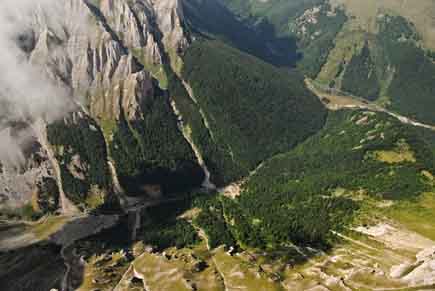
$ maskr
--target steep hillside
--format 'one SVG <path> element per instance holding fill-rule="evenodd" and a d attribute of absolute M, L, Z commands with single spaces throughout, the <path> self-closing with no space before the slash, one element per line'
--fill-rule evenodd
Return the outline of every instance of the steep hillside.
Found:
<path fill-rule="evenodd" d="M 297 52 L 296 41 L 293 37 L 288 34 L 281 34 L 269 20 L 265 18 L 251 23 L 249 18 L 239 16 L 237 12 L 226 6 L 224 1 L 218 0 L 202 1 L 204 0 L 186 0 L 184 3 L 186 20 L 192 30 L 197 33 L 208 36 L 212 38 L 217 38 L 238 49 L 277 66 L 294 66 L 297 59 L 300 57 Z"/>
<path fill-rule="evenodd" d="M 233 166 L 229 164 L 218 170 L 224 178 L 224 182 L 228 182 L 246 175 L 264 160 L 278 153 L 286 151 L 294 146 L 321 128 L 325 117 L 325 110 L 316 97 L 309 92 L 303 85 L 301 76 L 297 73 L 278 69 L 255 58 L 216 41 L 198 41 L 189 48 L 184 57 L 183 77 L 191 86 L 198 104 L 203 111 L 215 143 L 232 158 L 228 161 L 235 165 L 237 172 L 229 171 Z"/>
<path fill-rule="evenodd" d="M 370 0 L 363 3 L 356 0 L 332 0 L 331 4 L 345 7 L 348 14 L 355 17 L 355 24 L 361 28 L 366 29 L 370 32 L 374 32 L 378 30 L 376 15 L 380 13 L 391 13 L 394 15 L 400 15 L 415 25 L 417 31 L 422 37 L 425 47 L 434 50 L 435 48 L 435 24 L 433 20 L 433 16 L 435 13 L 435 9 L 433 1 L 427 0 L 419 1 L 418 5 L 406 0 L 386 0 L 378 1 Z"/>
<path fill-rule="evenodd" d="M 429 1 L 381 0 L 377 1 L 331 0 L 55 0 L 26 1 L 1 0 L 0 9 L 0 129 L 0 290 L 122 291 L 133 290 L 248 290 L 310 290 L 435 290 L 435 124 L 434 106 L 435 60 L 432 33 L 433 4 Z"/>
<path fill-rule="evenodd" d="M 18 181 L 25 179 L 38 179 L 39 188 L 55 192 L 48 195 L 31 186 L 7 203 L 13 208 L 22 207 L 43 213 L 32 201 L 50 199 L 50 209 L 71 213 L 81 210 L 116 204 L 127 196 L 154 198 L 203 186 L 213 189 L 213 185 L 222 186 L 247 176 L 259 163 L 278 153 L 287 151 L 322 127 L 325 117 L 325 109 L 315 96 L 304 87 L 302 77 L 296 72 L 288 72 L 266 62 L 282 66 L 293 66 L 296 58 L 290 38 L 281 38 L 271 30 L 270 24 L 265 23 L 254 28 L 240 20 L 218 1 L 195 3 L 188 1 L 171 0 L 154 2 L 145 0 L 129 1 L 76 1 L 65 0 L 64 5 L 40 6 L 31 13 L 30 28 L 19 35 L 17 42 L 28 63 L 37 70 L 42 70 L 50 83 L 62 89 L 70 107 L 49 120 L 43 116 L 13 120 L 27 124 L 44 150 L 40 153 L 47 162 L 42 171 L 37 165 L 24 170 L 33 172 L 26 175 L 6 175 L 4 179 L 5 192 L 20 190 Z M 225 18 L 232 28 L 228 29 L 213 25 L 216 16 Z M 52 19 L 48 16 L 53 10 L 63 17 Z M 5 122 L 5 135 L 10 126 Z M 244 42 L 243 34 L 250 39 Z M 2 195 L 8 200 L 12 195 Z"/>
<path fill-rule="evenodd" d="M 35 72 L 42 72 L 52 86 L 62 88 L 59 99 L 65 98 L 70 106 L 49 120 L 45 115 L 26 117 L 19 106 L 10 101 L 12 109 L 17 111 L 16 118 L 11 115 L 1 122 L 3 133 L 15 141 L 17 132 L 12 125 L 21 122 L 33 138 L 30 144 L 17 145 L 29 154 L 23 155 L 23 166 L 1 161 L 5 165 L 1 182 L 4 187 L 3 200 L 7 200 L 5 212 L 21 207 L 29 208 L 38 213 L 46 211 L 32 202 L 42 200 L 42 204 L 54 204 L 48 207 L 54 212 L 58 206 L 63 212 L 97 208 L 103 204 L 120 204 L 115 194 L 139 195 L 144 197 L 182 191 L 201 185 L 204 175 L 193 150 L 178 128 L 176 115 L 172 110 L 169 95 L 166 91 L 167 81 L 164 66 L 176 67 L 179 53 L 186 48 L 189 41 L 183 27 L 183 12 L 178 1 L 165 1 L 154 3 L 147 1 L 64 1 L 61 6 L 45 2 L 35 6 L 29 15 L 30 29 L 18 32 L 17 43 L 25 58 Z M 21 180 L 31 184 L 27 187 L 19 185 Z M 8 168 L 18 168 L 15 175 Z M 38 193 L 39 189 L 53 193 Z M 6 159 L 17 159 L 7 154 Z M 39 188 L 31 186 L 36 181 Z M 50 17 L 55 13 L 62 17 Z M 38 152 L 39 143 L 43 150 Z M 119 180 L 122 185 L 115 185 Z"/>
<path fill-rule="evenodd" d="M 377 18 L 377 32 L 373 34 L 359 29 L 352 28 L 352 21 L 346 25 L 343 31 L 338 35 L 335 48 L 331 52 L 328 60 L 317 77 L 318 82 L 370 100 L 377 100 L 381 104 L 410 117 L 428 123 L 434 124 L 433 115 L 426 109 L 432 106 L 434 101 L 433 72 L 435 68 L 429 51 L 420 45 L 421 37 L 413 24 L 401 16 L 389 15 L 382 15 Z"/>
<path fill-rule="evenodd" d="M 223 2 L 238 15 L 254 28 L 265 19 L 282 35 L 296 38 L 301 57 L 298 62 L 298 66 L 308 78 L 316 79 L 319 84 L 345 94 L 352 94 L 373 101 L 414 119 L 431 124 L 435 122 L 433 115 L 428 109 L 434 106 L 433 58 L 435 27 L 433 17 L 435 6 L 432 1 L 422 1 L 415 5 L 409 1 L 393 0 L 363 2 L 350 0 L 292 1 L 236 1 L 228 0 Z"/>
<path fill-rule="evenodd" d="M 351 222 L 351 217 L 364 202 L 365 197 L 381 201 L 386 200 L 396 201 L 405 200 L 412 201 L 424 193 L 433 191 L 433 185 L 425 173 L 432 173 L 435 169 L 432 142 L 427 140 L 426 132 L 403 124 L 391 117 L 371 112 L 357 111 L 340 111 L 330 114 L 325 128 L 292 151 L 279 155 L 268 161 L 249 179 L 235 205 L 235 210 L 226 215 L 229 220 L 243 221 L 232 226 L 243 244 L 264 247 L 278 246 L 289 241 L 299 244 L 327 245 L 332 230 L 339 231 L 340 227 Z"/>

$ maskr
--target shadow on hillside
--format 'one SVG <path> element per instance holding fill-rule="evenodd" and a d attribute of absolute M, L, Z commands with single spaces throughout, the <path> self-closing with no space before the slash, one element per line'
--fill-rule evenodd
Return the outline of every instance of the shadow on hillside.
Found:
<path fill-rule="evenodd" d="M 302 57 L 297 51 L 297 46 L 296 39 L 289 37 L 278 37 L 276 32 L 274 26 L 265 20 L 263 20 L 254 27 L 237 18 L 227 7 L 215 0 L 200 1 L 196 0 L 189 0 L 184 2 L 184 9 L 186 18 L 191 30 L 194 32 L 207 37 L 215 37 L 223 40 L 243 51 L 259 58 L 278 67 L 294 67 L 297 61 Z"/>
<path fill-rule="evenodd" d="M 134 213 L 120 217 L 118 223 L 97 233 L 77 239 L 72 245 L 62 251 L 62 247 L 47 241 L 10 251 L 0 253 L 0 289 L 6 291 L 45 291 L 53 289 L 62 290 L 62 284 L 66 276 L 68 284 L 67 290 L 74 290 L 83 285 L 85 278 L 85 271 L 82 258 L 89 258 L 93 256 L 100 258 L 94 265 L 96 269 L 91 278 L 93 282 L 112 285 L 121 280 L 121 276 L 125 273 L 125 269 L 133 260 L 133 247 L 137 241 L 142 241 L 148 245 L 153 245 L 155 251 L 161 252 L 168 247 L 172 247 L 177 241 L 168 237 L 165 228 L 170 223 L 175 223 L 180 215 L 193 207 L 191 197 L 184 200 L 153 207 L 142 212 L 138 232 L 137 239 L 132 240 L 132 220 Z M 265 259 L 269 262 L 286 262 L 287 265 L 294 266 L 302 264 L 314 256 L 319 254 L 308 248 L 296 248 L 289 246 L 278 248 L 266 254 L 264 251 L 253 252 L 243 257 L 253 259 Z M 81 229 L 94 228 L 95 221 L 105 215 L 99 215 L 73 221 L 65 225 L 63 229 L 51 236 L 50 240 L 60 241 L 65 236 L 65 232 L 74 233 Z M 113 255 L 123 253 L 126 258 L 121 261 L 112 261 Z M 71 267 L 68 271 L 66 267 L 64 258 Z M 159 238 L 155 237 L 156 232 L 160 234 Z"/>
<path fill-rule="evenodd" d="M 50 243 L 39 243 L 37 244 L 9 251 L 0 252 L 0 286 L 2 291 L 46 291 L 54 288 L 61 290 L 62 281 L 66 270 L 61 254 L 61 247 Z M 81 283 L 83 279 L 83 270 L 77 272 L 76 282 Z M 75 288 L 80 285 L 75 284 L 71 286 Z"/>

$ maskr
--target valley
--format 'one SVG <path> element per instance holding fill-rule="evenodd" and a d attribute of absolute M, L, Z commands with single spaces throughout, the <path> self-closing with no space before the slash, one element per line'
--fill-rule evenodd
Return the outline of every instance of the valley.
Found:
<path fill-rule="evenodd" d="M 402 224 L 396 218 L 406 214 L 406 219 L 418 219 L 420 210 L 410 213 L 411 205 L 401 206 L 401 202 L 391 203 L 381 203 L 373 200 L 373 204 L 367 203 L 366 215 L 377 216 L 370 223 L 347 230 L 343 233 L 333 232 L 339 242 L 331 249 L 327 251 L 310 248 L 300 248 L 291 257 L 301 257 L 294 264 L 284 259 L 292 249 L 282 249 L 266 253 L 253 249 L 234 253 L 222 247 L 211 249 L 207 246 L 207 236 L 198 228 L 198 236 L 201 240 L 188 247 L 180 248 L 153 249 L 141 243 L 122 239 L 115 244 L 104 245 L 101 235 L 96 234 L 79 240 L 69 246 L 65 245 L 68 255 L 64 257 L 71 266 L 61 279 L 64 283 L 60 285 L 59 290 L 80 290 L 86 291 L 95 289 L 106 290 L 152 290 L 210 290 L 252 290 L 260 285 L 263 290 L 432 290 L 434 286 L 430 269 L 431 260 L 433 260 L 435 229 L 430 232 L 418 222 L 415 227 L 407 228 L 407 224 Z M 429 214 L 435 210 L 422 200 L 421 207 L 427 208 Z M 112 237 L 114 229 L 102 235 Z M 161 278 L 171 278 L 162 285 Z M 81 222 L 81 230 L 88 223 Z M 58 232 L 68 235 L 66 229 Z M 434 199 L 432 194 L 425 199 Z"/>
<path fill-rule="evenodd" d="M 435 290 L 435 116 L 432 109 L 435 104 L 434 4 L 429 0 L 417 3 L 401 0 L 369 1 L 363 5 L 354 0 L 61 0 L 41 0 L 18 5 L 7 0 L 0 4 L 0 18 L 6 22 L 0 29 L 0 62 L 10 69 L 0 73 L 0 264 L 0 289 L 6 291 L 80 291 L 277 290 L 338 291 L 369 290 L 402 291 Z"/>

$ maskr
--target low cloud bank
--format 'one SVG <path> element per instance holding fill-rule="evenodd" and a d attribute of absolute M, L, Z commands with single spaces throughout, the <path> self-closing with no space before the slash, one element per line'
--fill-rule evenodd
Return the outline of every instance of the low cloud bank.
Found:
<path fill-rule="evenodd" d="M 63 22 L 64 1 L 56 0 L 0 0 L 0 160 L 4 163 L 20 164 L 24 161 L 23 152 L 24 148 L 32 137 L 31 130 L 20 125 L 21 122 L 32 122 L 41 118 L 49 122 L 62 117 L 74 108 L 68 90 L 57 85 L 46 77 L 43 67 L 34 66 L 29 61 L 29 53 L 36 43 L 38 31 L 33 31 L 41 22 L 49 26 L 54 26 Z"/>

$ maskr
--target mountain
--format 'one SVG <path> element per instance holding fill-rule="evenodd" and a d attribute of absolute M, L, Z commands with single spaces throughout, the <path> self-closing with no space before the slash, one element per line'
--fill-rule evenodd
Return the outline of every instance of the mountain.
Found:
<path fill-rule="evenodd" d="M 279 152 L 286 151 L 322 127 L 326 111 L 317 98 L 303 86 L 300 75 L 279 69 L 217 40 L 213 41 L 191 32 L 184 14 L 184 5 L 181 1 L 137 2 L 119 1 L 65 1 L 65 8 L 59 8 L 63 19 L 51 20 L 44 5 L 34 12 L 31 29 L 22 32 L 18 41 L 31 65 L 41 69 L 50 81 L 69 92 L 72 108 L 54 121 L 49 121 L 43 118 L 5 118 L 4 131 L 29 131 L 32 136 L 26 141 L 22 166 L 5 164 L 2 181 L 6 208 L 32 208 L 41 214 L 45 212 L 93 209 L 108 204 L 124 203 L 127 196 L 155 196 L 180 192 L 199 187 L 210 174 L 212 179 L 205 184 L 222 186 L 235 181 L 246 175 L 264 159 Z M 256 132 L 268 132 L 259 143 Z M 269 78 L 275 79 L 275 83 L 269 83 Z M 77 18 L 85 22 L 78 25 Z M 37 187 L 31 184 L 37 179 Z M 21 124 L 17 130 L 15 123 Z"/>
<path fill-rule="evenodd" d="M 434 288 L 435 208 L 435 115 L 430 109 L 435 101 L 435 58 L 433 14 L 435 5 L 429 0 L 416 3 L 403 0 L 358 1 L 346 0 L 45 0 L 17 3 L 7 0 L 0 7 L 0 63 L 4 69 L 0 77 L 0 286 L 6 290 L 261 290 L 430 290 Z"/>
<path fill-rule="evenodd" d="M 234 1 L 228 0 L 224 2 L 243 18 L 247 18 L 255 24 L 264 19 L 273 24 L 276 30 L 286 35 L 296 35 L 299 40 L 299 49 L 305 56 L 299 64 L 302 70 L 324 88 L 374 101 L 387 108 L 408 116 L 419 121 L 434 124 L 434 116 L 428 109 L 433 107 L 434 77 L 434 65 L 433 58 L 435 27 L 433 20 L 434 7 L 432 1 L 423 1 L 417 6 L 408 1 L 369 1 L 363 4 L 358 1 L 347 0 L 331 1 L 291 1 L 291 5 L 283 1 Z M 306 9 L 302 14 L 299 9 Z"/>

